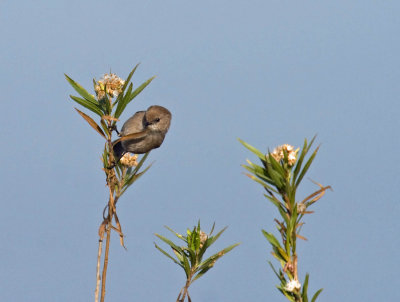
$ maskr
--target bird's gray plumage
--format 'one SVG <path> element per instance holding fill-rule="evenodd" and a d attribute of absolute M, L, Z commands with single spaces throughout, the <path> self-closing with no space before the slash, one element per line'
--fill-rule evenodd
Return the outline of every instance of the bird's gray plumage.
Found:
<path fill-rule="evenodd" d="M 169 110 L 161 106 L 153 105 L 146 110 L 137 112 L 124 123 L 120 133 L 121 138 L 113 143 L 113 147 L 115 162 L 117 163 L 123 155 L 127 152 L 138 154 L 146 153 L 153 149 L 160 147 L 169 128 L 172 115 Z"/>

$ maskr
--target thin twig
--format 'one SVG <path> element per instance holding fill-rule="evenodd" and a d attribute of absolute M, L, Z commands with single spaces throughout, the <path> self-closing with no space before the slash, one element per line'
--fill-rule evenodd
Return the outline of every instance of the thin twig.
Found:
<path fill-rule="evenodd" d="M 104 302 L 105 296 L 105 289 L 107 273 L 109 254 L 110 239 L 111 235 L 112 225 L 112 221 L 115 211 L 116 213 L 115 207 L 114 198 L 115 178 L 116 180 L 114 169 L 107 169 L 107 185 L 109 188 L 109 196 L 108 209 L 107 224 L 106 243 L 104 260 L 102 276 L 101 298 L 100 302 Z M 113 154 L 112 142 L 111 135 L 112 131 L 108 131 L 110 132 L 107 142 L 110 153 L 108 165 L 111 166 L 114 159 Z M 109 120 L 108 123 L 109 128 L 111 127 L 111 123 Z"/>
<path fill-rule="evenodd" d="M 96 276 L 96 281 L 95 298 L 95 302 L 98 302 L 99 295 L 100 279 L 101 281 L 100 272 L 100 267 L 102 248 L 102 239 L 99 240 L 98 255 L 97 261 Z"/>
<path fill-rule="evenodd" d="M 107 228 L 106 242 L 105 253 L 103 268 L 102 277 L 101 297 L 101 302 L 104 302 L 105 296 L 105 290 L 107 271 L 108 264 L 109 248 L 110 243 L 111 227 L 111 221 L 110 219 Z"/>
<path fill-rule="evenodd" d="M 187 280 L 185 285 L 183 289 L 183 293 L 182 298 L 180 301 L 184 302 L 184 301 L 186 297 L 187 294 L 188 296 L 188 289 L 190 285 L 191 281 L 191 275 L 190 275 Z"/>

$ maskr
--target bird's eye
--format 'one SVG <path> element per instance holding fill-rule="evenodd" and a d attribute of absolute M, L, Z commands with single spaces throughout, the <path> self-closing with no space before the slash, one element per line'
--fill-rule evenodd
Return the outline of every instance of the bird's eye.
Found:
<path fill-rule="evenodd" d="M 160 120 L 160 118 L 157 118 L 153 121 L 155 122 L 159 122 Z"/>

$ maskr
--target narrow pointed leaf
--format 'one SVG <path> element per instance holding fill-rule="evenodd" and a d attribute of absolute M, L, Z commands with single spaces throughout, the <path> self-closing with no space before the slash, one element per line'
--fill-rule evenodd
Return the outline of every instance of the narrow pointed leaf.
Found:
<path fill-rule="evenodd" d="M 292 185 L 294 184 L 296 179 L 297 179 L 297 176 L 301 169 L 302 163 L 306 155 L 307 151 L 307 139 L 305 139 L 304 142 L 303 146 L 301 149 L 301 150 L 300 154 L 297 159 L 295 169 L 294 169 L 292 181 L 293 181 Z"/>
<path fill-rule="evenodd" d="M 285 177 L 285 173 L 284 169 L 278 161 L 273 157 L 271 153 L 268 154 L 270 155 L 268 155 L 270 163 L 273 168 L 273 170 L 277 172 L 283 178 Z M 268 169 L 268 172 L 270 172 L 270 169 Z"/>
<path fill-rule="evenodd" d="M 194 250 L 192 249 L 188 249 L 185 251 L 187 251 L 189 255 L 189 259 L 191 267 L 194 267 L 196 264 L 196 254 Z"/>
<path fill-rule="evenodd" d="M 211 237 L 210 240 L 209 246 L 213 244 L 221 235 L 228 227 L 227 226 L 225 227 L 219 232 L 214 236 Z"/>
<path fill-rule="evenodd" d="M 201 268 L 199 269 L 203 269 L 208 266 L 209 266 L 210 263 L 215 261 L 217 260 L 239 245 L 240 245 L 240 243 L 236 243 L 236 244 L 231 245 L 224 249 L 214 254 L 201 263 L 199 267 Z"/>
<path fill-rule="evenodd" d="M 304 140 L 304 143 L 299 157 L 295 168 L 292 180 L 292 184 L 293 186 L 297 178 L 298 174 L 301 170 L 302 163 L 306 155 L 314 142 L 316 138 L 316 134 L 312 139 L 309 145 L 307 142 L 307 139 Z"/>
<path fill-rule="evenodd" d="M 147 170 L 151 168 L 152 164 L 149 165 L 149 166 L 144 169 L 144 170 L 139 173 L 133 174 L 126 180 L 124 186 L 128 187 L 137 180 L 145 173 L 147 172 Z"/>
<path fill-rule="evenodd" d="M 273 203 L 279 210 L 282 206 L 281 203 L 274 197 L 269 196 L 265 194 L 264 195 L 265 197 L 271 201 L 271 203 Z"/>
<path fill-rule="evenodd" d="M 174 249 L 173 250 L 172 248 L 173 252 L 178 259 L 182 265 L 183 267 L 183 257 L 184 257 L 186 256 L 179 253 L 179 252 Z"/>
<path fill-rule="evenodd" d="M 125 93 L 124 95 L 120 94 L 121 95 L 121 99 L 118 102 L 117 107 L 115 111 L 114 116 L 118 119 L 124 110 L 126 106 L 126 105 L 124 106 L 125 103 L 127 103 L 127 101 L 131 92 L 133 89 L 133 85 L 134 84 L 130 83 L 128 89 Z"/>
<path fill-rule="evenodd" d="M 156 248 L 166 256 L 172 260 L 174 262 L 179 265 L 183 268 L 183 265 L 180 263 L 165 251 L 161 248 L 155 243 L 154 243 Z"/>
<path fill-rule="evenodd" d="M 281 215 L 281 216 L 284 220 L 287 225 L 289 222 L 288 213 L 287 215 L 286 211 L 281 207 L 278 209 Z"/>
<path fill-rule="evenodd" d="M 296 181 L 296 187 L 298 186 L 305 175 L 307 171 L 311 165 L 319 149 L 319 147 L 318 146 L 310 157 L 309 159 L 302 170 L 297 180 Z"/>
<path fill-rule="evenodd" d="M 87 121 L 90 126 L 100 134 L 103 138 L 107 139 L 104 133 L 98 124 L 90 117 L 76 108 L 74 109 Z"/>
<path fill-rule="evenodd" d="M 304 302 L 309 302 L 307 301 L 308 299 L 307 293 L 308 289 L 309 275 L 307 272 L 305 279 L 302 289 L 302 293 L 301 294 Z"/>
<path fill-rule="evenodd" d="M 65 74 L 65 76 L 67 80 L 74 89 L 85 99 L 93 103 L 97 103 L 97 101 L 94 96 L 90 94 L 79 84 L 73 80 L 69 76 Z"/>
<path fill-rule="evenodd" d="M 99 99 L 99 104 L 102 109 L 102 110 L 105 114 L 106 115 L 110 115 L 111 113 L 111 105 L 109 97 L 106 92 L 104 99 L 103 97 L 100 101 Z"/>
<path fill-rule="evenodd" d="M 283 182 L 282 184 L 283 179 L 282 175 L 278 172 L 272 168 L 268 170 L 269 175 L 271 178 L 274 186 L 275 186 L 279 189 L 281 189 L 283 186 Z"/>
<path fill-rule="evenodd" d="M 265 154 L 264 154 L 254 147 L 252 146 L 240 139 L 238 139 L 241 144 L 253 153 L 258 156 L 261 160 L 265 160 Z"/>
<path fill-rule="evenodd" d="M 187 243 L 187 239 L 185 238 L 186 237 L 176 232 L 167 226 L 163 226 L 167 229 L 180 239 Z"/>
<path fill-rule="evenodd" d="M 69 97 L 77 103 L 88 109 L 101 117 L 103 114 L 99 105 L 98 104 L 94 104 L 82 98 L 77 97 L 72 95 Z"/>
<path fill-rule="evenodd" d="M 275 184 L 273 180 L 255 172 L 254 171 L 254 170 L 247 166 L 245 166 L 243 165 L 244 168 L 254 174 L 255 176 L 245 173 L 245 175 L 262 185 L 262 186 L 267 187 L 271 190 L 275 190 L 270 186 L 268 184 L 274 185 Z"/>
<path fill-rule="evenodd" d="M 323 288 L 320 289 L 316 292 L 312 298 L 311 302 L 315 302 L 320 293 L 322 292 Z"/>
<path fill-rule="evenodd" d="M 269 264 L 276 276 L 281 280 L 281 279 L 280 275 L 279 275 L 274 267 L 270 261 L 268 261 Z"/>
<path fill-rule="evenodd" d="M 213 232 L 215 228 L 215 222 L 214 222 L 209 234 L 211 237 L 211 235 Z"/>
<path fill-rule="evenodd" d="M 180 253 L 183 254 L 183 252 L 182 248 L 179 247 L 173 243 L 173 242 L 166 238 L 158 234 L 155 234 L 157 237 L 166 243 L 172 248 L 176 250 Z"/>
<path fill-rule="evenodd" d="M 117 118 L 119 117 L 124 110 L 127 105 L 141 92 L 148 86 L 155 77 L 156 76 L 153 76 L 142 84 L 132 92 L 133 93 L 128 94 L 129 91 L 128 91 L 123 99 L 119 102 L 114 116 Z"/>
<path fill-rule="evenodd" d="M 117 99 L 114 104 L 115 106 L 115 103 L 119 102 L 124 95 L 125 90 L 129 83 L 133 75 L 137 68 L 140 64 L 139 62 L 133 69 L 128 76 L 125 81 L 124 85 L 122 87 L 122 92 L 118 95 Z"/>
<path fill-rule="evenodd" d="M 270 242 L 270 244 L 278 248 L 281 248 L 281 246 L 279 242 L 272 233 L 269 233 L 264 230 L 262 230 L 262 233 L 266 239 Z"/>
<path fill-rule="evenodd" d="M 101 119 L 100 124 L 104 132 L 104 133 L 108 135 L 109 132 L 108 127 L 104 121 L 105 120 Z"/>
<path fill-rule="evenodd" d="M 186 257 L 183 257 L 183 266 L 187 279 L 190 275 L 190 266 L 189 262 Z"/>
<path fill-rule="evenodd" d="M 139 162 L 138 165 L 137 165 L 132 173 L 134 174 L 138 173 L 136 172 L 139 171 L 142 166 L 150 153 L 150 151 L 144 154 L 144 155 Z"/>
<path fill-rule="evenodd" d="M 157 77 L 155 76 L 153 76 L 143 83 L 130 94 L 129 98 L 128 103 L 139 94 Z"/>

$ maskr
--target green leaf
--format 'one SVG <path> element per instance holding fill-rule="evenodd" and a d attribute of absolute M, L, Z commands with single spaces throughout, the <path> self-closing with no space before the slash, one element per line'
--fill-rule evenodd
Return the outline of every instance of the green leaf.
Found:
<path fill-rule="evenodd" d="M 286 291 L 283 286 L 276 286 L 278 289 L 289 301 L 294 302 L 295 302 L 295 299 L 293 293 Z"/>
<path fill-rule="evenodd" d="M 320 293 L 322 292 L 323 288 L 320 289 L 316 292 L 312 298 L 311 302 L 315 302 Z"/>
<path fill-rule="evenodd" d="M 315 141 L 316 135 L 312 138 L 312 139 L 309 145 L 307 143 L 307 139 L 304 140 L 304 142 L 303 146 L 301 150 L 300 156 L 298 158 L 295 169 L 293 175 L 293 179 L 292 177 L 293 182 L 292 185 L 294 185 L 296 178 L 297 180 L 298 173 L 299 173 L 301 169 L 302 163 L 305 157 L 313 143 Z"/>
<path fill-rule="evenodd" d="M 198 261 L 201 262 L 204 254 L 208 247 L 210 246 L 211 238 L 207 238 L 207 239 L 203 244 L 203 245 L 200 249 L 198 255 Z"/>
<path fill-rule="evenodd" d="M 183 268 L 183 265 L 180 263 L 165 251 L 161 248 L 155 243 L 154 243 L 156 248 L 166 256 L 172 260 L 174 262 Z"/>
<path fill-rule="evenodd" d="M 271 171 L 269 171 L 271 177 L 273 181 L 273 185 L 277 187 L 278 190 L 283 188 L 283 184 L 282 181 L 284 180 L 279 173 L 278 174 L 275 170 L 271 169 Z"/>
<path fill-rule="evenodd" d="M 296 179 L 299 172 L 300 172 L 303 160 L 306 155 L 307 151 L 307 139 L 305 139 L 304 142 L 303 146 L 301 149 L 300 155 L 298 157 L 296 163 L 295 169 L 294 169 L 292 181 L 293 181 L 292 185 L 294 185 Z"/>
<path fill-rule="evenodd" d="M 100 106 L 105 114 L 106 115 L 110 115 L 111 113 L 111 103 L 108 95 L 105 92 L 105 97 L 104 97 L 100 100 L 99 101 Z"/>
<path fill-rule="evenodd" d="M 82 98 L 77 97 L 72 95 L 69 97 L 77 103 L 88 109 L 101 117 L 103 114 L 99 105 L 95 104 L 92 103 Z"/>
<path fill-rule="evenodd" d="M 290 259 L 289 258 L 288 253 L 285 252 L 281 246 L 279 242 L 272 234 L 267 232 L 264 230 L 262 230 L 263 235 L 264 235 L 273 247 L 273 249 L 275 252 L 275 256 L 278 260 L 286 262 Z"/>
<path fill-rule="evenodd" d="M 187 243 L 187 238 L 184 236 L 176 232 L 167 226 L 163 226 L 167 229 L 180 239 Z"/>
<path fill-rule="evenodd" d="M 287 215 L 286 209 L 282 207 L 280 207 L 279 210 L 281 216 L 284 220 L 287 225 L 289 223 L 289 219 Z"/>
<path fill-rule="evenodd" d="M 239 142 L 245 147 L 260 158 L 261 160 L 265 160 L 265 154 L 264 154 L 260 151 L 254 147 L 250 145 L 242 140 L 238 138 Z"/>
<path fill-rule="evenodd" d="M 133 89 L 133 85 L 134 84 L 130 83 L 127 91 L 124 95 L 122 92 L 119 96 L 121 96 L 121 98 L 118 102 L 118 104 L 114 114 L 114 115 L 117 119 L 122 113 L 125 107 L 124 108 L 124 104 L 128 102 L 129 95 L 130 95 Z M 117 99 L 118 101 L 118 98 Z"/>
<path fill-rule="evenodd" d="M 153 81 L 156 77 L 157 76 L 153 76 L 143 83 L 134 91 L 130 94 L 128 103 L 139 94 Z"/>
<path fill-rule="evenodd" d="M 182 265 L 183 268 L 183 261 L 184 263 L 183 258 L 184 257 L 185 257 L 184 253 L 183 255 L 179 253 L 179 252 L 174 249 L 172 249 L 175 255 L 178 259 Z"/>
<path fill-rule="evenodd" d="M 135 168 L 134 173 L 135 173 L 140 169 L 150 153 L 150 151 L 146 153 L 145 154 L 141 159 L 138 164 Z"/>
<path fill-rule="evenodd" d="M 279 278 L 281 282 L 282 281 L 281 278 L 281 276 L 279 275 L 274 267 L 270 261 L 268 261 L 269 264 L 275 274 L 278 278 L 278 280 Z"/>
<path fill-rule="evenodd" d="M 212 266 L 208 266 L 210 267 L 207 267 L 203 269 L 198 272 L 197 273 L 193 279 L 192 282 L 196 281 L 198 279 L 205 274 L 208 270 L 212 268 Z"/>
<path fill-rule="evenodd" d="M 142 171 L 140 173 L 132 172 L 131 176 L 125 181 L 124 185 L 126 188 L 128 187 L 137 180 L 145 173 L 151 168 L 152 164 L 151 164 L 148 166 Z M 126 190 L 125 188 L 124 192 Z"/>
<path fill-rule="evenodd" d="M 240 243 L 236 243 L 216 253 L 208 258 L 200 264 L 197 270 L 198 271 L 200 272 L 204 271 L 200 276 L 196 277 L 192 280 L 194 281 L 197 279 L 212 267 L 216 261 L 234 248 L 239 245 L 240 245 Z"/>
<path fill-rule="evenodd" d="M 139 62 L 133 69 L 128 76 L 125 81 L 124 85 L 122 87 L 122 93 L 118 95 L 116 102 L 114 104 L 120 101 L 120 100 L 123 96 L 126 88 L 130 81 L 133 75 L 137 68 L 140 64 Z"/>
<path fill-rule="evenodd" d="M 200 231 L 201 231 L 199 227 L 194 234 L 194 250 L 197 251 L 199 250 L 200 246 Z"/>
<path fill-rule="evenodd" d="M 280 202 L 278 202 L 280 201 L 275 198 L 277 197 L 272 197 L 265 194 L 264 195 L 265 197 L 271 201 L 271 203 L 273 203 L 278 209 L 278 211 L 281 207 L 282 209 L 282 206 Z"/>
<path fill-rule="evenodd" d="M 304 302 L 308 302 L 308 297 L 307 293 L 308 289 L 309 275 L 307 272 L 305 279 L 302 289 L 302 295 L 301 293 L 303 301 Z"/>
<path fill-rule="evenodd" d="M 243 165 L 244 168 L 255 175 L 255 176 L 248 174 L 245 173 L 246 177 L 247 176 L 258 183 L 272 191 L 277 192 L 274 188 L 268 185 L 268 183 L 274 185 L 274 183 L 272 179 L 268 178 L 261 174 L 257 173 L 250 167 Z"/>
<path fill-rule="evenodd" d="M 258 165 L 251 162 L 252 161 L 247 160 L 247 163 L 250 164 L 251 167 L 249 167 L 250 169 L 248 170 L 252 169 L 256 174 L 256 172 L 261 174 L 262 175 L 263 175 L 268 178 L 268 174 L 266 170 L 266 169 Z"/>
<path fill-rule="evenodd" d="M 252 173 L 256 176 L 263 181 L 272 185 L 275 185 L 275 183 L 272 178 L 271 178 L 269 173 L 266 169 L 262 167 L 252 163 L 249 161 L 248 161 L 251 166 L 251 167 L 244 165 L 242 165 L 245 169 Z M 275 190 L 271 188 L 273 187 L 270 187 L 272 191 L 278 192 Z"/>
<path fill-rule="evenodd" d="M 179 253 L 183 254 L 183 252 L 182 248 L 181 248 L 176 245 L 171 241 L 168 239 L 158 234 L 155 234 L 157 237 L 166 243 L 172 248 L 179 252 Z"/>
<path fill-rule="evenodd" d="M 281 246 L 279 242 L 274 236 L 272 233 L 269 233 L 264 230 L 262 230 L 262 233 L 266 239 L 270 242 L 270 244 L 278 248 L 281 248 Z"/>
<path fill-rule="evenodd" d="M 183 265 L 186 275 L 186 276 L 188 279 L 191 273 L 191 270 L 189 262 L 186 257 L 183 257 Z"/>
<path fill-rule="evenodd" d="M 100 124 L 104 132 L 104 133 L 108 135 L 109 133 L 108 127 L 102 118 L 100 121 Z"/>
<path fill-rule="evenodd" d="M 67 80 L 70 84 L 76 91 L 80 95 L 86 100 L 94 104 L 98 104 L 98 103 L 94 96 L 88 93 L 83 87 L 73 80 L 67 75 L 65 73 L 65 76 Z"/>
<path fill-rule="evenodd" d="M 191 249 L 186 249 L 186 251 L 187 251 L 189 255 L 189 259 L 190 261 L 191 267 L 194 267 L 196 264 L 197 263 L 196 254 L 195 250 Z"/>
<path fill-rule="evenodd" d="M 214 222 L 209 234 L 211 237 L 211 235 L 213 232 L 215 228 L 215 222 Z"/>
<path fill-rule="evenodd" d="M 311 165 L 319 149 L 319 147 L 317 147 L 305 165 L 300 174 L 296 182 L 296 186 L 297 188 L 303 178 L 307 171 Z"/>
<path fill-rule="evenodd" d="M 274 171 L 278 173 L 279 174 L 281 178 L 285 178 L 285 171 L 281 164 L 273 157 L 271 153 L 268 154 L 269 161 Z M 271 173 L 269 168 L 268 171 L 270 173 Z"/>
<path fill-rule="evenodd" d="M 119 117 L 122 113 L 126 107 L 133 99 L 134 98 L 148 86 L 155 77 L 156 76 L 153 76 L 142 84 L 131 93 L 129 95 L 129 90 L 126 94 L 123 99 L 118 102 L 118 105 L 114 115 L 114 117 L 119 118 Z"/>
<path fill-rule="evenodd" d="M 211 246 L 221 235 L 228 227 L 227 226 L 225 227 L 219 232 L 214 236 L 210 237 L 209 240 L 210 238 L 209 246 Z"/>

